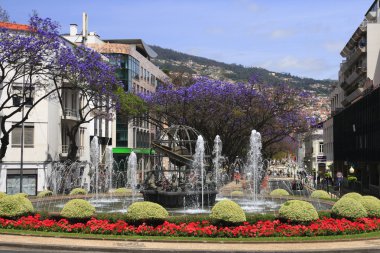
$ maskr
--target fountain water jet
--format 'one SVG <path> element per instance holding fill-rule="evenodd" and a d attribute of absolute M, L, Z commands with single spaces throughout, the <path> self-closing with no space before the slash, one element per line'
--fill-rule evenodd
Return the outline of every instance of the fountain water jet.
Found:
<path fill-rule="evenodd" d="M 253 201 L 257 201 L 258 199 L 259 188 L 259 183 L 261 178 L 262 168 L 262 159 L 261 150 L 262 146 L 261 139 L 261 134 L 255 130 L 252 130 L 250 138 L 250 149 L 247 156 L 248 160 L 246 171 L 247 173 L 249 185 L 251 188 Z"/>
<path fill-rule="evenodd" d="M 204 204 L 204 157 L 205 153 L 204 140 L 202 136 L 200 135 L 199 134 L 196 144 L 194 159 L 194 163 L 195 173 L 198 178 L 200 178 L 201 182 L 201 207 L 203 210 Z"/>
<path fill-rule="evenodd" d="M 136 194 L 137 180 L 137 158 L 136 154 L 132 151 L 128 159 L 128 169 L 127 174 L 128 182 L 132 190 L 132 199 L 134 200 Z"/>
<path fill-rule="evenodd" d="M 214 142 L 213 152 L 212 153 L 214 156 L 213 162 L 214 168 L 214 173 L 216 187 L 218 187 L 218 182 L 220 185 L 220 174 L 221 176 L 220 169 L 220 164 L 222 156 L 221 157 L 222 149 L 222 142 L 219 135 L 216 135 Z"/>
<path fill-rule="evenodd" d="M 99 184 L 99 148 L 98 137 L 96 136 L 94 136 L 90 144 L 90 156 L 92 165 L 95 172 L 94 174 L 95 184 L 95 194 L 96 198 L 98 198 Z"/>
<path fill-rule="evenodd" d="M 112 185 L 113 167 L 113 161 L 114 163 L 112 148 L 111 146 L 107 146 L 105 152 L 105 156 L 106 174 L 107 176 L 105 180 L 106 180 L 106 188 L 110 189 L 114 186 Z"/>

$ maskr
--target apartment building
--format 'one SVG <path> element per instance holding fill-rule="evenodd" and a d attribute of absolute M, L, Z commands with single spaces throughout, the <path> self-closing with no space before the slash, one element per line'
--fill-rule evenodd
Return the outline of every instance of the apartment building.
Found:
<path fill-rule="evenodd" d="M 105 56 L 109 58 L 111 63 L 115 65 L 117 73 L 124 86 L 125 91 L 129 92 L 146 94 L 155 92 L 157 87 L 168 78 L 165 73 L 152 63 L 151 59 L 157 56 L 156 52 L 140 39 L 101 39 L 99 35 L 94 32 L 88 32 L 88 23 L 87 16 L 84 12 L 83 17 L 83 26 L 81 34 L 78 31 L 78 27 L 75 23 L 70 25 L 70 33 L 62 36 L 73 43 L 82 44 L 95 50 Z M 155 139 L 157 131 L 155 126 L 151 125 L 148 121 L 141 118 L 127 118 L 124 116 L 116 113 L 116 122 L 114 121 L 112 127 L 112 143 L 114 159 L 119 162 L 128 158 L 129 154 L 133 151 L 138 155 L 138 161 L 139 177 L 141 181 L 144 176 L 144 169 L 150 166 L 149 156 L 151 153 L 150 145 L 151 141 Z M 97 125 L 96 121 L 92 124 Z"/>
<path fill-rule="evenodd" d="M 30 195 L 36 195 L 38 192 L 48 188 L 57 180 L 61 180 L 65 176 L 58 173 L 57 169 L 60 163 L 66 160 L 68 152 L 68 140 L 65 132 L 69 126 L 78 121 L 78 110 L 81 102 L 79 94 L 71 90 L 65 90 L 61 93 L 63 105 L 63 110 L 57 98 L 52 96 L 42 100 L 34 107 L 23 125 L 15 128 L 10 135 L 10 142 L 5 156 L 0 163 L 0 191 L 11 194 L 20 192 L 20 180 L 22 171 L 22 181 L 23 187 L 22 191 Z M 79 148 L 76 159 L 83 162 L 79 168 L 79 174 L 87 175 L 89 167 L 85 164 L 90 161 L 90 137 L 92 129 L 88 123 L 81 125 L 76 137 L 76 142 Z M 3 115 L 8 115 L 13 106 L 16 106 L 22 102 L 22 91 L 26 84 L 26 80 L 19 80 L 10 87 L 13 94 L 21 94 L 8 102 L 6 103 L 9 108 L 5 108 L 1 113 Z M 34 102 L 40 99 L 46 94 L 44 89 L 30 91 L 32 95 L 28 100 L 24 108 L 25 113 Z M 25 32 L 26 25 L 4 23 L 0 23 L 0 27 L 12 30 L 13 33 Z M 22 116 L 22 110 L 10 118 L 6 123 L 5 128 L 8 129 L 13 125 L 20 121 Z M 44 81 L 48 82 L 47 80 L 41 79 L 37 76 L 33 76 L 31 80 L 27 81 L 32 83 Z M 90 179 L 84 176 L 83 181 L 78 182 L 79 186 L 84 186 Z M 5 102 L 7 98 L 7 94 L 3 91 L 0 101 Z M 72 46 L 67 40 L 62 39 L 61 43 L 67 46 Z"/>
<path fill-rule="evenodd" d="M 315 179 L 319 179 L 326 171 L 326 157 L 324 153 L 323 132 L 323 124 L 319 123 L 311 128 L 309 132 L 306 133 L 304 138 L 305 152 L 304 163 L 306 170 L 313 174 Z"/>
<path fill-rule="evenodd" d="M 375 0 L 366 13 L 363 20 L 357 28 L 341 52 L 341 55 L 346 59 L 342 62 L 339 74 L 340 87 L 343 91 L 342 109 L 333 111 L 333 118 L 334 167 L 336 171 L 343 172 L 344 177 L 348 176 L 348 171 L 350 167 L 354 167 L 354 174 L 357 178 L 355 191 L 359 191 L 366 194 L 380 195 L 380 131 L 378 131 L 380 116 L 380 69 L 378 65 L 380 49 L 380 17 L 379 0 Z"/>

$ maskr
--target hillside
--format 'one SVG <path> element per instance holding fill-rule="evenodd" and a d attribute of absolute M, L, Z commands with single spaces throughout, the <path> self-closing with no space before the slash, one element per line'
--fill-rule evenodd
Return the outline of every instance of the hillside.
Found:
<path fill-rule="evenodd" d="M 152 61 L 162 69 L 174 72 L 179 72 L 188 73 L 193 75 L 208 76 L 217 79 L 229 81 L 246 81 L 253 75 L 257 76 L 260 82 L 274 84 L 283 83 L 287 83 L 291 86 L 310 91 L 314 91 L 317 95 L 327 96 L 332 86 L 336 81 L 332 80 L 317 80 L 310 78 L 303 78 L 292 75 L 288 73 L 279 73 L 270 71 L 262 68 L 252 67 L 247 67 L 235 64 L 228 64 L 205 58 L 191 55 L 179 52 L 169 49 L 162 48 L 158 46 L 151 46 L 156 53 L 157 51 L 158 57 Z"/>

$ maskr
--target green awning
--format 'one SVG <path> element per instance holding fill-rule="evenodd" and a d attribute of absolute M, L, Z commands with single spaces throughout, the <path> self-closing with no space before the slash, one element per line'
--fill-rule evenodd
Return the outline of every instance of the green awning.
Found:
<path fill-rule="evenodd" d="M 121 147 L 117 147 L 112 149 L 114 154 L 129 154 L 133 151 L 137 154 L 155 154 L 155 151 L 153 149 L 147 148 L 135 148 Z"/>

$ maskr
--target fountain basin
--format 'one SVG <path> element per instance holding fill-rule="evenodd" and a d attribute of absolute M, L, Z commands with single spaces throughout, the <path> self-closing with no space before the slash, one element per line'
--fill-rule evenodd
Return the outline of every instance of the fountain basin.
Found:
<path fill-rule="evenodd" d="M 197 191 L 175 192 L 171 192 L 152 190 L 142 190 L 141 192 L 143 195 L 145 201 L 149 201 L 157 203 L 165 207 L 172 208 L 182 208 L 188 206 L 194 206 L 195 203 L 201 203 L 202 195 L 202 191 Z M 203 206 L 213 206 L 215 203 L 216 196 L 218 192 L 216 191 L 203 191 L 203 197 L 204 201 Z"/>

